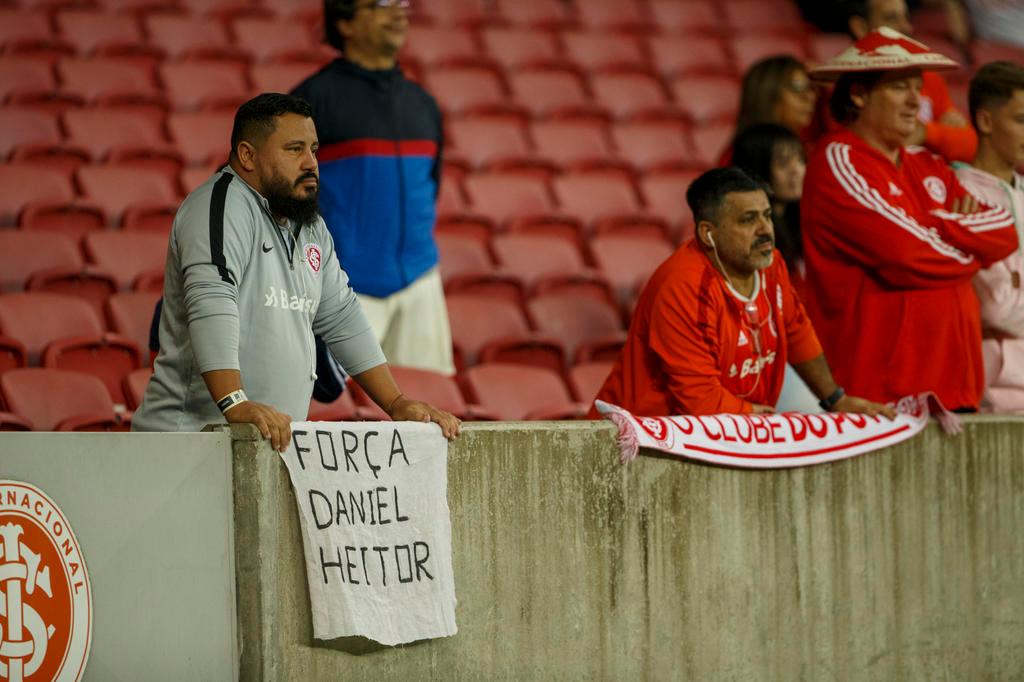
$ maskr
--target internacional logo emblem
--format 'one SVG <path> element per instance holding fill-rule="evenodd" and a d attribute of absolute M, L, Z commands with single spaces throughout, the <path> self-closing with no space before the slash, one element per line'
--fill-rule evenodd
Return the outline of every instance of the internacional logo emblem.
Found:
<path fill-rule="evenodd" d="M 304 257 L 314 274 L 319 274 L 321 267 L 321 259 L 322 257 L 320 247 L 316 244 L 308 243 L 303 246 Z"/>
<path fill-rule="evenodd" d="M 91 589 L 81 549 L 67 519 L 55 503 L 36 487 L 22 482 L 0 479 L 0 679 L 11 682 L 78 681 L 84 672 L 91 644 L 92 609 Z"/>

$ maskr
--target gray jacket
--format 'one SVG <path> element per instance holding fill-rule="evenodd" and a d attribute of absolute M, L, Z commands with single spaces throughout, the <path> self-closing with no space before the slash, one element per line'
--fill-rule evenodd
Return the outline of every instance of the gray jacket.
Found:
<path fill-rule="evenodd" d="M 239 369 L 248 399 L 273 406 L 298 421 L 306 418 L 315 374 L 314 332 L 323 337 L 344 369 L 353 376 L 387 361 L 339 264 L 330 235 L 322 219 L 295 234 L 294 228 L 281 226 L 273 219 L 266 200 L 229 167 L 225 167 L 187 197 L 174 218 L 165 270 L 164 300 L 159 332 L 161 349 L 143 403 L 133 417 L 133 431 L 197 431 L 207 424 L 224 422 L 201 376 L 204 372 L 222 369 Z"/>

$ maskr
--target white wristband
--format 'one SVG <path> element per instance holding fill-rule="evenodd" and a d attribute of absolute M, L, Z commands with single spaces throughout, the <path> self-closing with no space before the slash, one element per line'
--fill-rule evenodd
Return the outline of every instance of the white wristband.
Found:
<path fill-rule="evenodd" d="M 243 390 L 240 389 L 232 392 L 218 400 L 216 403 L 220 411 L 225 414 L 231 409 L 249 400 Z"/>

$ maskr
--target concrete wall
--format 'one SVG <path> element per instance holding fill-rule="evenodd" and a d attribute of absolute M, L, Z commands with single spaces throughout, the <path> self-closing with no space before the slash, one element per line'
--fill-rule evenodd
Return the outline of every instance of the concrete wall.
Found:
<path fill-rule="evenodd" d="M 43 490 L 66 514 L 80 544 L 90 576 L 93 600 L 93 638 L 84 681 L 133 682 L 176 680 L 224 680 L 236 677 L 238 656 L 235 626 L 234 559 L 231 488 L 231 441 L 229 433 L 180 434 L 70 433 L 1 433 L 0 438 L 0 478 L 29 482 Z"/>
<path fill-rule="evenodd" d="M 234 456 L 238 599 L 242 679 L 649 679 L 912 680 L 1021 679 L 1024 665 L 1024 420 L 971 418 L 962 436 L 948 440 L 934 428 L 898 447 L 835 464 L 776 472 L 734 471 L 650 456 L 619 466 L 610 424 L 590 423 L 469 425 L 450 453 L 449 478 L 459 635 L 390 649 L 358 638 L 323 642 L 313 641 L 295 500 L 281 460 L 244 429 L 236 429 Z"/>

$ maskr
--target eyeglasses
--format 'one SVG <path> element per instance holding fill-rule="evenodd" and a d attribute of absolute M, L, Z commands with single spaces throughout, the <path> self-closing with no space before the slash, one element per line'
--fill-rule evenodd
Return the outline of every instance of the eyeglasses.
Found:
<path fill-rule="evenodd" d="M 792 80 L 785 83 L 786 90 L 787 89 L 795 94 L 805 94 L 813 91 L 813 85 L 810 81 L 804 80 Z"/>
<path fill-rule="evenodd" d="M 358 6 L 357 9 L 397 9 L 408 10 L 411 6 L 411 0 L 372 0 L 371 2 Z"/>

